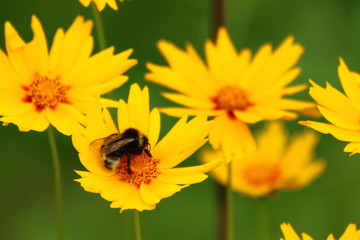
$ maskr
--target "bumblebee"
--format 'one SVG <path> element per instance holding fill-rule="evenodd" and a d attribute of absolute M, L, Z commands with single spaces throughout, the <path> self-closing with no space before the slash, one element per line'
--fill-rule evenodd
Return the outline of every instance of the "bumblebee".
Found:
<path fill-rule="evenodd" d="M 131 155 L 136 155 L 141 154 L 144 152 L 151 157 L 149 146 L 148 138 L 137 130 L 133 128 L 129 128 L 122 133 L 115 133 L 108 136 L 104 138 L 97 139 L 89 144 L 94 148 L 100 149 L 100 152 L 104 161 L 105 167 L 109 169 L 114 170 L 117 166 L 124 154 L 127 158 L 127 170 L 130 175 L 131 173 L 130 165 L 131 163 Z"/>

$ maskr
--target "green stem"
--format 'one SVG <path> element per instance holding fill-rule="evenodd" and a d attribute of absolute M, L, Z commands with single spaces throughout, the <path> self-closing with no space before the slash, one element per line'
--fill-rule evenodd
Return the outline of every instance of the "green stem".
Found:
<path fill-rule="evenodd" d="M 225 12 L 225 0 L 214 0 L 214 26 L 214 36 L 216 36 L 217 32 L 217 30 L 221 27 L 226 25 Z"/>
<path fill-rule="evenodd" d="M 104 50 L 106 47 L 106 42 L 105 37 L 104 30 L 102 22 L 101 16 L 94 2 L 92 2 L 91 5 L 94 18 L 95 26 L 98 42 L 99 51 Z"/>
<path fill-rule="evenodd" d="M 232 187 L 232 164 L 230 161 L 227 166 L 227 180 L 228 178 L 227 185 L 226 197 L 227 207 L 226 209 L 227 213 L 227 224 L 226 228 L 227 234 L 226 233 L 227 238 L 225 239 L 230 240 L 234 240 L 234 203 Z"/>
<path fill-rule="evenodd" d="M 93 15 L 95 24 L 96 33 L 98 41 L 98 46 L 100 52 L 106 48 L 106 41 L 103 24 L 102 21 L 101 16 L 94 2 L 92 2 L 91 5 Z M 113 99 L 114 99 L 114 93 L 112 92 L 106 94 L 108 98 Z"/>
<path fill-rule="evenodd" d="M 53 165 L 54 177 L 55 199 L 56 222 L 57 234 L 57 239 L 60 240 L 64 239 L 63 215 L 63 201 L 62 190 L 61 175 L 61 171 L 59 157 L 55 139 L 54 130 L 53 126 L 49 126 L 48 129 L 48 136 L 51 153 L 52 157 Z"/>
<path fill-rule="evenodd" d="M 135 240 L 142 240 L 141 232 L 140 221 L 139 212 L 136 210 L 134 210 L 134 219 L 135 235 Z"/>
<path fill-rule="evenodd" d="M 260 240 L 269 240 L 269 207 L 268 205 L 269 203 L 267 198 L 262 198 L 264 199 L 260 199 L 256 200 L 257 204 L 257 239 Z"/>

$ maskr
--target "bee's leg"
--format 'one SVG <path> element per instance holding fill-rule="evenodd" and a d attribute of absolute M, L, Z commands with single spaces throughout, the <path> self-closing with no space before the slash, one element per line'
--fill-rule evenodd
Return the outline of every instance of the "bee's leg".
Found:
<path fill-rule="evenodd" d="M 146 156 L 152 157 L 152 156 L 149 150 L 148 149 L 144 149 L 144 152 L 148 155 Z"/>
<path fill-rule="evenodd" d="M 130 167 L 131 161 L 131 157 L 130 153 L 128 153 L 126 154 L 127 158 L 127 170 L 128 174 L 132 174 L 131 168 Z"/>

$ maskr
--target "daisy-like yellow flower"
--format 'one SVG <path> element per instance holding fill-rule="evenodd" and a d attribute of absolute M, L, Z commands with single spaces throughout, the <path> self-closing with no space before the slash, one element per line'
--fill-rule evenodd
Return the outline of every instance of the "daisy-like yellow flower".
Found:
<path fill-rule="evenodd" d="M 131 86 L 127 105 L 122 99 L 119 103 L 118 114 L 118 130 L 115 126 L 108 112 L 99 108 L 93 108 L 87 115 L 86 129 L 81 127 L 79 132 L 72 135 L 73 143 L 79 154 L 79 158 L 88 171 L 76 171 L 82 177 L 77 180 L 86 191 L 100 193 L 103 198 L 112 202 L 111 208 L 134 209 L 140 211 L 154 209 L 160 200 L 170 196 L 191 184 L 200 182 L 208 177 L 203 173 L 209 171 L 219 164 L 221 160 L 214 161 L 207 164 L 190 167 L 174 168 L 191 155 L 207 141 L 206 137 L 211 127 L 211 122 L 207 121 L 206 117 L 197 117 L 188 122 L 186 117 L 181 118 L 162 140 L 158 142 L 160 127 L 160 114 L 156 108 L 149 112 L 149 94 L 146 86 L 142 91 L 136 83 Z M 117 160 L 111 170 L 105 166 L 104 159 L 99 149 L 92 147 L 93 143 L 114 133 L 123 133 L 130 128 L 135 129 L 146 137 L 149 144 L 146 150 L 126 156 L 126 153 Z"/>
<path fill-rule="evenodd" d="M 107 3 L 112 9 L 117 10 L 118 10 L 118 6 L 117 5 L 116 0 L 79 0 L 81 4 L 87 7 L 89 6 L 91 2 L 93 2 L 95 3 L 98 10 L 98 11 L 102 11 L 105 7 Z M 123 2 L 123 0 L 118 0 L 121 2 Z"/>
<path fill-rule="evenodd" d="M 268 196 L 280 190 L 294 190 L 304 187 L 316 178 L 323 171 L 325 164 L 321 161 L 313 160 L 313 151 L 318 139 L 317 135 L 311 131 L 305 131 L 294 136 L 290 139 L 287 135 L 286 131 L 281 123 L 277 122 L 270 122 L 266 127 L 257 137 L 257 148 L 254 152 L 246 154 L 243 158 L 233 158 L 231 164 L 232 187 L 239 192 L 254 197 L 259 197 Z M 222 165 L 211 172 L 212 176 L 222 185 L 227 185 L 227 166 Z M 202 158 L 203 162 L 208 162 L 221 156 L 221 151 L 203 151 Z"/>
<path fill-rule="evenodd" d="M 322 88 L 314 82 L 310 80 L 312 87 L 310 87 L 310 96 L 317 102 L 319 111 L 330 123 L 323 123 L 311 121 L 305 121 L 299 122 L 302 124 L 323 133 L 332 135 L 339 140 L 343 141 L 350 142 L 344 149 L 345 152 L 350 152 L 352 155 L 360 152 L 360 75 L 354 72 L 350 72 L 344 61 L 340 58 L 340 64 L 338 68 L 338 74 L 343 88 L 346 95 L 334 88 L 328 83 L 326 84 L 326 88 Z"/>
<path fill-rule="evenodd" d="M 1 122 L 16 124 L 21 131 L 44 131 L 51 124 L 65 135 L 70 135 L 72 130 L 73 126 L 84 121 L 84 112 L 99 95 L 104 94 L 120 86 L 127 80 L 127 76 L 121 76 L 124 72 L 137 63 L 137 60 L 127 59 L 133 50 L 129 50 L 113 55 L 114 48 L 111 47 L 93 56 L 91 54 L 93 47 L 93 39 L 91 35 L 92 21 L 86 21 L 81 17 L 77 17 L 66 33 L 61 28 L 56 32 L 50 52 L 48 49 L 44 31 L 38 19 L 33 15 L 31 25 L 34 35 L 33 40 L 28 43 L 24 42 L 9 21 L 5 23 L 5 35 L 7 55 L 0 49 L 0 108 Z M 117 102 L 104 99 L 99 100 L 105 106 L 116 106 Z"/>
<path fill-rule="evenodd" d="M 280 240 L 312 240 L 314 239 L 307 234 L 302 232 L 301 236 L 303 237 L 300 238 L 290 224 L 286 223 L 282 223 L 284 224 L 281 224 L 281 229 L 284 236 L 284 238 L 280 238 Z M 355 224 L 349 224 L 346 229 L 345 231 L 339 239 L 340 240 L 360 240 L 360 230 L 358 230 Z M 335 240 L 333 234 L 330 234 L 327 238 L 327 240 Z"/>
<path fill-rule="evenodd" d="M 163 93 L 165 97 L 186 107 L 182 108 L 164 108 L 163 112 L 170 115 L 179 117 L 185 114 L 197 115 L 202 114 L 214 117 L 215 123 L 209 137 L 209 141 L 215 149 L 222 148 L 225 153 L 233 153 L 233 149 L 242 148 L 251 152 L 254 148 L 254 140 L 247 124 L 256 123 L 263 120 L 292 119 L 296 118 L 297 114 L 291 111 L 303 111 L 316 107 L 313 103 L 283 98 L 302 90 L 307 86 L 301 85 L 286 87 L 300 74 L 300 68 L 293 68 L 303 52 L 303 48 L 300 44 L 294 43 L 293 37 L 287 37 L 274 52 L 270 44 L 266 44 L 260 48 L 253 58 L 249 49 L 237 52 L 231 41 L 225 28 L 220 28 L 217 36 L 216 43 L 209 41 L 205 43 L 206 65 L 194 49 L 192 45 L 188 44 L 185 51 L 166 41 L 159 41 L 158 47 L 170 66 L 161 66 L 150 63 L 146 65 L 151 72 L 145 75 L 147 80 L 166 86 L 179 93 Z"/>

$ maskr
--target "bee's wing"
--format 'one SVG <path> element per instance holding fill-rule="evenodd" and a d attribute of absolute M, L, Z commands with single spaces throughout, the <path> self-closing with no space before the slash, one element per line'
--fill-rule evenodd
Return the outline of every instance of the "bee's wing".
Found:
<path fill-rule="evenodd" d="M 95 140 L 90 143 L 90 147 L 94 149 L 99 151 L 102 147 L 103 146 L 108 145 L 115 141 L 120 139 L 121 137 L 121 135 L 117 133 L 114 133 L 107 137 L 101 138 Z"/>
<path fill-rule="evenodd" d="M 104 138 L 103 145 L 108 145 L 114 142 L 119 140 L 120 138 L 121 140 L 122 135 L 118 133 L 116 133 L 109 135 L 110 136 Z"/>
<path fill-rule="evenodd" d="M 101 147 L 101 152 L 106 155 L 114 152 L 127 145 L 127 144 L 132 142 L 136 140 L 135 138 L 124 138 L 126 139 L 121 139 L 117 141 L 115 141 L 107 145 L 103 145 L 102 149 Z"/>
<path fill-rule="evenodd" d="M 104 143 L 104 138 L 99 138 L 101 139 L 97 139 L 93 141 L 89 144 L 92 149 L 99 151 Z"/>

